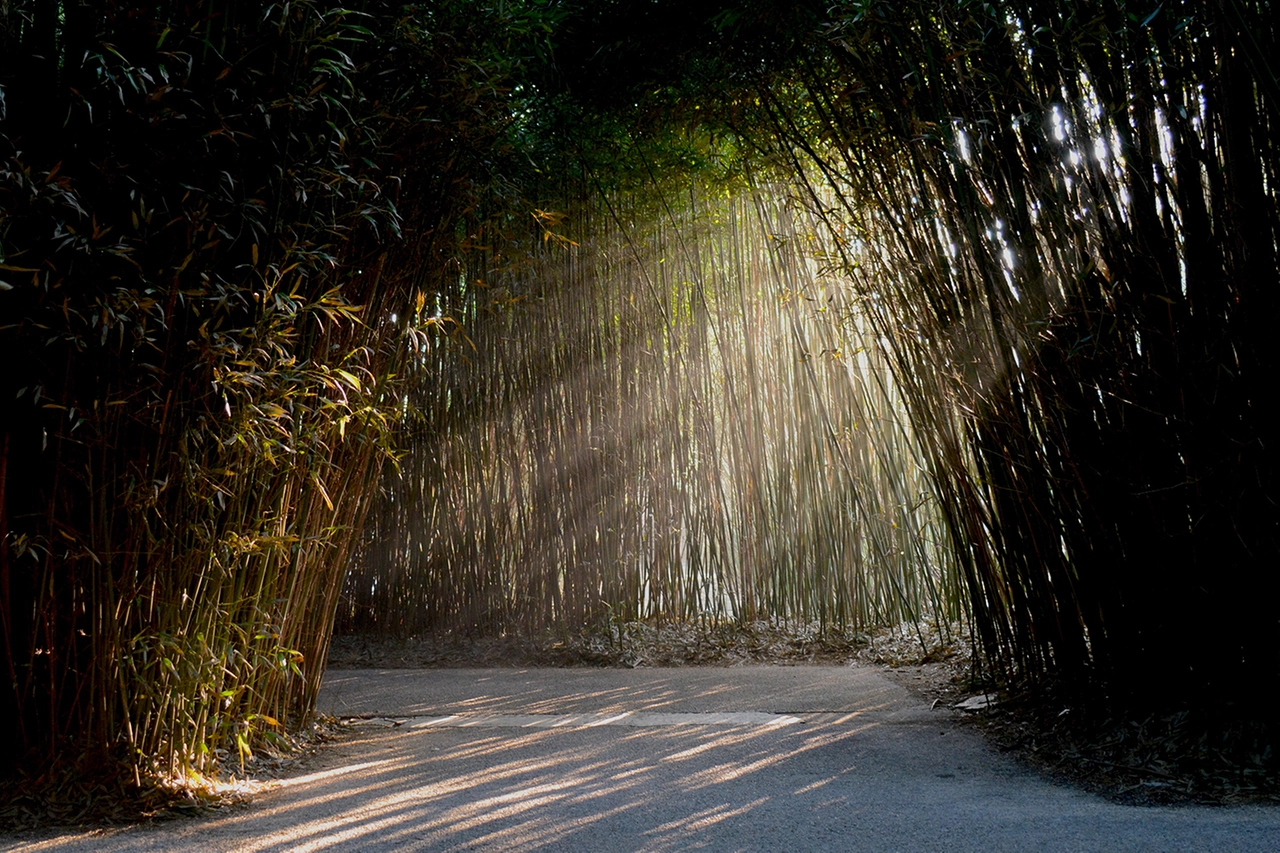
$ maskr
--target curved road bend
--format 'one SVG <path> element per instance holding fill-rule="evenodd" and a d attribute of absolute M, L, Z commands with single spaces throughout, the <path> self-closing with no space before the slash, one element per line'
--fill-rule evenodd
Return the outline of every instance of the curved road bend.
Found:
<path fill-rule="evenodd" d="M 2 850 L 121 853 L 164 851 L 366 851 L 861 851 L 1108 851 L 1280 851 L 1280 807 L 1133 807 L 1120 805 L 1046 781 L 985 746 L 979 735 L 955 724 L 951 711 L 932 710 L 871 667 L 762 667 L 611 670 L 331 670 L 321 697 L 322 712 L 369 718 L 353 740 L 329 749 L 315 770 L 260 795 L 250 807 L 198 818 L 97 833 L 60 834 L 18 843 L 0 841 Z"/>

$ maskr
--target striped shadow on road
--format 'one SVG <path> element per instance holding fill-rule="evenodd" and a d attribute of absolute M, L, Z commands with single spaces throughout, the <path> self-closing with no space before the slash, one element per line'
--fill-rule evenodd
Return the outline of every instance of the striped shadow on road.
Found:
<path fill-rule="evenodd" d="M 413 718 L 407 722 L 410 728 L 589 728 L 606 726 L 629 727 L 713 726 L 747 726 L 771 728 L 785 726 L 803 722 L 800 718 L 788 715 L 759 712 L 666 713 L 650 712 L 622 712 L 617 713 L 549 714 L 465 714 Z"/>

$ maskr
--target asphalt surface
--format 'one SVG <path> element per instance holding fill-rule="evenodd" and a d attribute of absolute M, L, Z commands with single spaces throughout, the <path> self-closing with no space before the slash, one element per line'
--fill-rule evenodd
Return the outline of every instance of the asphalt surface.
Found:
<path fill-rule="evenodd" d="M 251 806 L 206 817 L 90 834 L 71 833 L 5 844 L 0 849 L 108 853 L 167 851 L 602 851 L 1059 851 L 1280 851 L 1280 807 L 1127 807 L 1047 781 L 987 747 L 977 733 L 955 724 L 954 711 L 931 708 L 871 667 L 738 667 L 617 670 L 338 670 L 330 672 L 320 702 L 322 712 L 362 719 L 354 739 L 330 748 L 316 769 L 259 795 Z"/>

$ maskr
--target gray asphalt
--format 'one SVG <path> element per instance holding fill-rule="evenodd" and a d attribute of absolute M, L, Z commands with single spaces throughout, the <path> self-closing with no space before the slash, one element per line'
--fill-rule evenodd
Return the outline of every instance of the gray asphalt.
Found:
<path fill-rule="evenodd" d="M 258 796 L 252 806 L 209 817 L 89 835 L 65 834 L 2 848 L 36 851 L 332 851 L 947 851 L 1280 851 L 1280 807 L 1125 807 L 1045 780 L 987 747 L 977 734 L 955 723 L 954 712 L 931 708 L 871 667 L 741 667 L 619 670 L 350 670 L 330 672 L 319 704 L 325 713 L 366 718 L 357 738 L 331 748 L 318 768 Z"/>

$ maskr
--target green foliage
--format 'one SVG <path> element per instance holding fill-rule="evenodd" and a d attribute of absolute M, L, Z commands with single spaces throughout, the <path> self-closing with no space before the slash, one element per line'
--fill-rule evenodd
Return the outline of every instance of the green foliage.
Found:
<path fill-rule="evenodd" d="M 924 454 L 988 661 L 1008 675 L 1095 683 L 1136 705 L 1228 700 L 1256 708 L 1280 680 L 1273 563 L 1280 544 L 1276 521 L 1274 359 L 1266 319 L 1275 316 L 1277 234 L 1276 78 L 1268 63 L 1277 39 L 1269 4 L 984 3 L 694 4 L 618 2 L 579 7 L 551 34 L 556 64 L 537 77 L 524 142 L 543 153 L 539 199 L 641 199 L 620 216 L 626 226 L 679 217 L 674 189 L 691 173 L 766 183 L 788 173 L 825 227 L 815 260 L 846 282 L 870 329 L 885 342 L 886 360 Z M 649 305 L 684 323 L 697 303 L 687 296 L 667 305 L 666 282 Z M 680 351 L 687 340 L 646 330 L 644 339 L 663 351 Z M 616 212 L 543 201 L 596 222 Z M 672 429 L 687 433 L 697 421 L 675 413 Z M 563 361 L 561 370 L 587 370 L 581 354 Z"/>
<path fill-rule="evenodd" d="M 167 4 L 11 1 L 0 8 L 0 406 L 0 725 L 20 734 L 7 766 L 41 770 L 62 759 L 177 777 L 250 752 L 266 730 L 296 725 L 311 709 L 348 561 L 359 556 L 343 615 L 351 626 L 413 603 L 415 626 L 487 631 L 615 617 L 782 614 L 841 622 L 957 615 L 959 577 L 989 661 L 1008 672 L 1122 686 L 1136 703 L 1169 701 L 1167 684 L 1202 698 L 1261 699 L 1280 681 L 1276 615 L 1276 427 L 1268 321 L 1276 315 L 1278 222 L 1276 34 L 1268 2 L 1150 4 L 630 2 Z M 853 427 L 880 417 L 874 441 Z M 858 352 L 860 370 L 832 367 Z"/>
<path fill-rule="evenodd" d="M 932 440 L 936 483 L 969 584 L 976 620 L 991 660 L 1026 677 L 1055 673 L 1075 682 L 1096 680 L 1126 702 L 1241 702 L 1254 713 L 1280 680 L 1273 563 L 1278 549 L 1275 475 L 1274 352 L 1264 318 L 1275 316 L 1278 215 L 1275 80 L 1261 60 L 1277 43 L 1268 4 L 1060 5 L 962 3 L 836 6 L 824 31 L 829 52 L 797 66 L 789 86 L 762 91 L 755 121 L 776 138 L 775 156 L 836 196 L 826 215 L 834 233 L 846 235 L 840 263 L 878 305 L 878 323 L 895 342 L 896 375 L 912 402 L 914 427 Z"/>
<path fill-rule="evenodd" d="M 59 761 L 106 773 L 123 761 L 140 779 L 209 772 L 225 754 L 246 756 L 265 731 L 304 723 L 319 684 L 341 578 L 381 462 L 394 456 L 400 397 L 394 380 L 418 333 L 386 319 L 436 284 L 452 246 L 438 223 L 468 211 L 493 183 L 484 162 L 509 121 L 493 35 L 499 16 L 476 16 L 467 4 L 349 9 L 310 3 L 125 7 L 104 3 L 69 4 L 57 20 L 41 18 L 57 4 L 6 4 L 0 22 L 0 353 L 9 366 L 0 382 L 0 620 L 3 624 L 0 724 L 20 734 L 3 770 L 40 771 Z"/>

